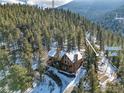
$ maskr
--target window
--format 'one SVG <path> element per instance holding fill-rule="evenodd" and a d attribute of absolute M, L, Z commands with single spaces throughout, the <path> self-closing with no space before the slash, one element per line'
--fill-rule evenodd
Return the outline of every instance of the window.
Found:
<path fill-rule="evenodd" d="M 67 67 L 65 65 L 64 69 L 67 70 Z"/>
<path fill-rule="evenodd" d="M 65 62 L 66 63 L 67 63 L 66 59 Z"/>

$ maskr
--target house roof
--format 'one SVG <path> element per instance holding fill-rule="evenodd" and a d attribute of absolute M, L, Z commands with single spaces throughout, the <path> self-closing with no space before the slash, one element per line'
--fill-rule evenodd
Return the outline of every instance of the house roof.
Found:
<path fill-rule="evenodd" d="M 62 57 L 64 56 L 66 52 L 62 50 L 61 52 L 60 50 L 59 56 Z"/>
<path fill-rule="evenodd" d="M 55 56 L 57 52 L 56 49 L 57 48 L 53 48 L 48 52 L 48 56 L 53 57 Z"/>
<path fill-rule="evenodd" d="M 108 79 L 109 78 L 105 75 L 106 76 L 103 76 L 100 80 L 101 84 L 102 83 Z"/>
<path fill-rule="evenodd" d="M 53 57 L 56 55 L 57 51 L 57 49 L 56 48 L 52 48 L 48 53 L 48 56 Z M 59 56 L 62 57 L 64 56 L 66 52 L 62 50 L 59 52 Z"/>
<path fill-rule="evenodd" d="M 106 74 L 110 75 L 111 74 L 115 72 L 116 70 L 116 68 L 115 68 L 110 64 L 108 59 L 105 57 L 103 57 L 100 64 L 99 63 L 98 67 L 101 71 L 106 72 Z"/>
<path fill-rule="evenodd" d="M 78 55 L 78 60 L 82 59 L 82 55 L 81 54 L 78 50 L 74 50 L 70 52 L 66 52 L 63 50 L 62 49 L 59 53 L 59 57 L 61 57 L 62 58 L 65 54 L 74 64 L 74 56 L 77 55 Z M 57 49 L 56 48 L 52 48 L 48 53 L 49 58 L 50 57 L 54 57 L 57 53 Z"/>
<path fill-rule="evenodd" d="M 106 73 L 110 78 L 112 74 L 116 72 L 116 69 L 109 63 L 108 62 L 108 66 L 106 70 Z"/>
<path fill-rule="evenodd" d="M 66 53 L 66 55 L 74 64 L 74 56 L 77 55 L 78 55 L 78 60 L 82 59 L 82 56 L 80 52 L 76 50 L 77 51 L 73 51 Z"/>

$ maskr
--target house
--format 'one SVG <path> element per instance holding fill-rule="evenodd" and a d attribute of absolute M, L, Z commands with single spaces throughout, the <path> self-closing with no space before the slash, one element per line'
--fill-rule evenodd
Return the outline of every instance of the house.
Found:
<path fill-rule="evenodd" d="M 66 52 L 66 51 L 55 48 L 52 48 L 48 53 L 48 62 L 47 60 L 48 65 L 55 66 L 56 68 L 56 65 L 58 69 L 69 73 L 76 73 L 76 72 L 80 66 L 81 66 L 83 62 L 83 58 L 81 54 L 78 50 L 73 50 L 69 52 Z"/>
<path fill-rule="evenodd" d="M 104 89 L 106 88 L 106 84 L 114 81 L 117 79 L 117 71 L 116 67 L 114 67 L 104 55 L 105 54 L 101 54 L 103 55 L 98 63 L 98 78 L 100 86 Z"/>
<path fill-rule="evenodd" d="M 66 54 L 62 57 L 61 62 L 62 66 L 61 64 L 61 69 L 65 71 L 68 71 L 70 73 L 75 73 L 82 64 L 83 63 L 83 59 L 81 53 L 78 51 L 73 51 L 69 52 L 65 53 Z"/>
<path fill-rule="evenodd" d="M 5 49 L 7 45 L 7 43 L 5 42 L 0 42 L 0 47 L 1 49 Z"/>
<path fill-rule="evenodd" d="M 59 64 L 62 58 L 65 54 L 65 52 L 64 51 L 57 48 L 52 48 L 48 53 L 48 59 L 47 63 L 48 65 L 52 65 L 56 64 L 57 66 L 58 62 L 59 62 Z"/>

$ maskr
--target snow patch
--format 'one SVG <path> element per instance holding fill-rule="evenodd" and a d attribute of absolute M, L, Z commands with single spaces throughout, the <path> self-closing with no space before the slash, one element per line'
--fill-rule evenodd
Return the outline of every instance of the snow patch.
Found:
<path fill-rule="evenodd" d="M 76 73 L 76 76 L 69 84 L 65 89 L 63 93 L 66 93 L 66 91 L 75 86 L 78 84 L 79 84 L 81 78 L 84 78 L 86 75 L 86 69 L 85 68 L 81 66 Z"/>
<path fill-rule="evenodd" d="M 74 59 L 75 57 L 73 56 L 77 55 L 78 56 L 78 60 L 82 59 L 82 56 L 80 52 L 76 50 L 77 51 L 72 51 L 68 53 L 66 53 L 67 57 L 74 63 L 75 62 Z"/>
<path fill-rule="evenodd" d="M 50 57 L 54 57 L 55 56 L 57 52 L 56 49 L 52 48 L 48 53 L 49 58 Z"/>
<path fill-rule="evenodd" d="M 98 69 L 99 69 L 98 73 L 101 74 L 100 79 L 99 80 L 101 81 L 99 83 L 102 89 L 105 89 L 106 88 L 106 85 L 108 82 L 112 82 L 113 80 L 117 79 L 117 75 L 116 75 L 116 68 L 109 61 L 105 56 L 101 57 L 101 61 L 98 62 Z M 105 77 L 108 77 L 104 80 Z M 103 80 L 101 80 L 102 78 Z M 104 80 L 104 81 L 103 80 Z"/>
<path fill-rule="evenodd" d="M 56 81 L 54 81 L 49 77 L 46 75 L 45 74 L 44 79 L 38 86 L 33 89 L 32 93 L 60 93 L 60 87 L 58 87 L 56 83 L 54 82 Z"/>

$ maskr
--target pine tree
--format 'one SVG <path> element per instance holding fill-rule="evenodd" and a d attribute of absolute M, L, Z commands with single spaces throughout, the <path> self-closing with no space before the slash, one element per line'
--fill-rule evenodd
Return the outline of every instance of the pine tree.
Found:
<path fill-rule="evenodd" d="M 25 68 L 18 65 L 13 65 L 10 69 L 10 73 L 7 78 L 7 80 L 10 90 L 15 91 L 17 91 L 21 89 L 22 92 L 26 90 L 27 88 L 31 87 L 32 83 L 32 77 L 28 74 L 28 70 Z"/>

